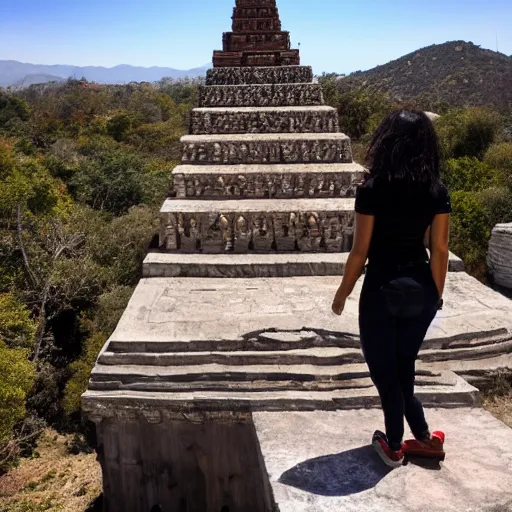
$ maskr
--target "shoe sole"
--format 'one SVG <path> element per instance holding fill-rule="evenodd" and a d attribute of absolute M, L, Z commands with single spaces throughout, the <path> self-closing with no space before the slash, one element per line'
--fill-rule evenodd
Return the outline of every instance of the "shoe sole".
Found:
<path fill-rule="evenodd" d="M 446 456 L 445 452 L 436 452 L 432 453 L 432 452 L 428 453 L 424 452 L 418 452 L 404 451 L 406 457 L 410 457 L 415 458 L 429 460 L 436 460 L 441 462 L 445 461 Z"/>
<path fill-rule="evenodd" d="M 402 466 L 404 462 L 404 458 L 399 461 L 394 461 L 389 458 L 385 453 L 382 447 L 378 441 L 374 441 L 372 444 L 373 449 L 387 466 L 394 469 L 398 468 Z"/>

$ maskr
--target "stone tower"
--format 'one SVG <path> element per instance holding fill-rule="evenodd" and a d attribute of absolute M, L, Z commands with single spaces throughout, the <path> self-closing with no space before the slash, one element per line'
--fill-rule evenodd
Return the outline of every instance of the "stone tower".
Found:
<path fill-rule="evenodd" d="M 299 51 L 290 48 L 290 32 L 282 31 L 281 22 L 275 0 L 237 0 L 232 19 L 232 32 L 226 32 L 223 36 L 223 51 L 214 51 L 213 62 L 214 67 L 274 66 L 291 66 L 300 65 Z"/>
<path fill-rule="evenodd" d="M 355 186 L 362 178 L 363 167 L 353 163 L 350 138 L 339 132 L 338 111 L 324 105 L 321 85 L 314 83 L 311 67 L 299 66 L 299 51 L 290 49 L 289 33 L 282 31 L 275 0 L 237 0 L 233 18 L 233 31 L 224 34 L 224 51 L 214 53 L 214 68 L 209 70 L 190 120 L 190 134 L 182 138 L 183 163 L 172 171 L 173 193 L 161 209 L 160 249 L 146 256 L 143 276 L 116 330 L 100 354 L 83 401 L 84 412 L 97 426 L 99 459 L 103 470 L 105 506 L 108 512 L 182 511 L 187 512 L 271 512 L 276 508 L 253 419 L 254 411 L 315 411 L 377 406 L 379 402 L 359 349 L 356 302 L 350 301 L 342 321 L 330 314 L 330 304 L 353 241 Z M 421 396 L 427 403 L 472 404 L 475 391 L 453 374 L 425 369 L 419 378 Z M 430 361 L 447 361 L 462 353 L 434 339 L 426 345 Z M 490 331 L 487 315 L 486 331 L 496 343 L 500 333 Z"/>

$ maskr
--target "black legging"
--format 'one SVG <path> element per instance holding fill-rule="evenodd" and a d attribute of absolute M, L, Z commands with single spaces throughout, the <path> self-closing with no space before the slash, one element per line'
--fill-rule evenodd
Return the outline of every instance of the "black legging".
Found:
<path fill-rule="evenodd" d="M 429 265 L 425 263 L 412 266 L 408 266 L 385 269 L 372 266 L 368 267 L 361 294 L 359 309 L 359 318 L 361 342 L 365 358 L 368 365 L 371 377 L 379 393 L 385 418 L 386 432 L 390 446 L 394 450 L 399 450 L 404 434 L 404 415 L 415 437 L 420 439 L 429 431 L 421 402 L 414 395 L 415 373 L 416 360 L 427 331 L 436 314 L 438 295 Z M 425 292 L 425 305 L 421 314 L 413 318 L 396 318 L 389 313 L 381 287 L 393 279 L 408 276 L 423 285 Z"/>

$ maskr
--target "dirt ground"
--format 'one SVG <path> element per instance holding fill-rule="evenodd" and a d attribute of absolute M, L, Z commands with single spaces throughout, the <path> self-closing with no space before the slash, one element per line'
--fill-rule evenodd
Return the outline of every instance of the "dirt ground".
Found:
<path fill-rule="evenodd" d="M 101 493 L 101 472 L 95 454 L 88 454 L 70 455 L 66 445 L 71 441 L 71 436 L 62 436 L 51 430 L 47 430 L 40 439 L 33 457 L 21 460 L 18 466 L 0 478 L 0 512 L 41 512 L 45 511 L 66 512 L 85 512 Z"/>

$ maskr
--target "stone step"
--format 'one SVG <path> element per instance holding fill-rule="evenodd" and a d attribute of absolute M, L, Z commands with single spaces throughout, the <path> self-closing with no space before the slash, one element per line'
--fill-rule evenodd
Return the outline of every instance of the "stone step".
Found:
<path fill-rule="evenodd" d="M 354 225 L 354 199 L 331 198 L 329 199 L 290 199 L 283 201 L 272 199 L 222 200 L 166 200 L 161 210 L 161 221 L 160 244 L 163 249 L 170 251 L 216 253 L 233 252 L 237 253 L 287 251 L 320 252 L 347 252 L 352 248 Z"/>
<path fill-rule="evenodd" d="M 109 412 L 121 407 L 138 407 L 148 409 L 154 408 L 184 412 L 198 410 L 203 412 L 229 410 L 233 412 L 242 410 L 257 411 L 322 410 L 335 410 L 380 407 L 380 399 L 374 387 L 368 388 L 357 388 L 328 391 L 297 391 L 293 390 L 270 392 L 253 391 L 249 392 L 227 391 L 166 392 L 152 392 L 123 390 L 87 390 L 81 402 L 86 413 L 108 417 Z M 478 390 L 457 376 L 455 384 L 418 386 L 416 394 L 425 406 L 451 407 L 472 406 L 478 403 Z"/>
<path fill-rule="evenodd" d="M 143 274 L 145 278 L 158 277 L 239 278 L 258 278 L 281 277 L 314 276 L 342 276 L 349 253 L 301 253 L 297 254 L 289 253 L 259 254 L 202 254 L 162 253 L 154 252 L 148 254 L 143 265 Z M 464 271 L 464 267 L 460 259 L 450 254 L 449 270 L 453 272 Z"/>
<path fill-rule="evenodd" d="M 166 367 L 216 364 L 214 365 L 235 366 L 239 367 L 246 366 L 275 365 L 277 368 L 295 365 L 305 365 L 328 366 L 361 363 L 365 362 L 361 351 L 355 349 L 331 347 L 296 349 L 281 351 L 255 351 L 217 352 L 213 351 L 197 352 L 140 353 L 103 352 L 97 362 L 104 365 L 133 365 Z"/>
<path fill-rule="evenodd" d="M 238 52 L 260 50 L 269 50 L 273 51 L 288 50 L 291 48 L 290 39 L 290 33 L 285 31 L 273 31 L 269 32 L 249 32 L 243 33 L 225 32 L 223 35 L 223 52 Z"/>
<path fill-rule="evenodd" d="M 324 104 L 322 85 L 314 83 L 278 83 L 276 84 L 221 85 L 201 86 L 199 93 L 199 107 L 259 107 L 302 106 L 319 106 Z"/>
<path fill-rule="evenodd" d="M 363 180 L 364 168 L 355 162 L 346 164 L 314 164 L 234 165 L 179 165 L 172 172 L 174 192 L 178 198 L 194 197 L 209 198 L 215 197 L 236 198 L 277 198 L 354 197 L 357 185 Z"/>
<path fill-rule="evenodd" d="M 261 133 L 334 133 L 339 132 L 338 114 L 336 109 L 326 106 L 314 106 L 312 107 L 233 107 L 197 108 L 192 111 L 190 121 L 190 133 L 195 135 L 210 134 L 238 134 Z"/>
<path fill-rule="evenodd" d="M 214 68 L 207 70 L 206 81 L 207 86 L 245 85 L 264 84 L 284 84 L 313 83 L 313 72 L 311 66 L 284 66 L 274 67 L 240 67 Z"/>
<path fill-rule="evenodd" d="M 353 163 L 350 138 L 341 133 L 325 133 L 319 134 L 302 133 L 298 134 L 241 134 L 219 135 L 188 135 L 181 138 L 183 150 L 182 163 L 187 164 L 260 164 Z"/>
<path fill-rule="evenodd" d="M 215 68 L 226 67 L 247 67 L 294 66 L 300 66 L 300 53 L 298 49 L 290 49 L 288 50 L 264 50 L 260 51 L 256 50 L 240 51 L 226 52 L 228 51 L 213 51 L 213 65 Z M 245 32 L 250 33 L 254 31 L 251 27 Z"/>
<path fill-rule="evenodd" d="M 94 376 L 90 383 L 90 389 L 112 390 L 117 389 L 159 392 L 235 391 L 252 392 L 265 391 L 270 392 L 290 390 L 305 391 L 333 391 L 347 389 L 358 389 L 371 388 L 373 383 L 367 372 L 358 377 L 349 377 L 328 379 L 318 376 L 302 378 L 279 374 L 266 374 L 245 380 L 243 375 L 223 374 L 214 374 L 212 379 L 207 375 L 192 373 L 189 378 L 178 376 L 171 378 L 167 375 L 158 374 L 154 376 L 139 371 L 111 374 L 106 373 Z M 455 386 L 457 382 L 454 374 L 450 372 L 444 372 L 436 374 L 418 375 L 416 379 L 416 387 L 421 388 L 427 386 Z"/>

